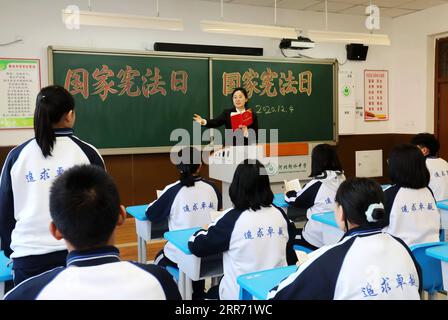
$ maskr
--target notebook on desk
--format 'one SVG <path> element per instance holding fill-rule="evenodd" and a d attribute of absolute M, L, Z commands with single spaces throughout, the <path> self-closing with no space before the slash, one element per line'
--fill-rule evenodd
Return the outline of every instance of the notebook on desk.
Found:
<path fill-rule="evenodd" d="M 291 191 L 297 191 L 295 192 L 302 190 L 302 188 L 299 179 L 294 179 L 289 181 L 285 180 L 284 179 L 284 183 L 285 193 Z"/>

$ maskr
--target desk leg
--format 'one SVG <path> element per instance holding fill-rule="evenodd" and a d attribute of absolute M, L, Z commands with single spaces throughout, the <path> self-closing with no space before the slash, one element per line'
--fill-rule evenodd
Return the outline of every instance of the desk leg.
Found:
<path fill-rule="evenodd" d="M 185 277 L 185 300 L 192 300 L 192 280 L 186 276 Z"/>
<path fill-rule="evenodd" d="M 184 272 L 183 273 L 181 269 L 179 269 L 179 278 L 178 285 L 179 291 L 181 295 L 183 300 L 186 300 L 185 294 L 186 280 L 186 276 Z"/>
<path fill-rule="evenodd" d="M 138 236 L 138 262 L 141 263 L 142 263 L 142 238 Z"/>
<path fill-rule="evenodd" d="M 0 299 L 3 300 L 5 292 L 5 282 L 0 282 Z"/>
<path fill-rule="evenodd" d="M 146 242 L 142 237 L 138 237 L 138 262 L 146 264 L 147 260 L 146 246 Z"/>
<path fill-rule="evenodd" d="M 142 259 L 144 260 L 142 260 L 145 265 L 147 262 L 147 248 L 146 244 L 147 244 L 145 240 L 142 237 Z"/>

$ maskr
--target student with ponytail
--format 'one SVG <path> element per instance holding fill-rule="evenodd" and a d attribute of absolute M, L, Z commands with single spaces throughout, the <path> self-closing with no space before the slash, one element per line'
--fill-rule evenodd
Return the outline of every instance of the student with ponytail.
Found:
<path fill-rule="evenodd" d="M 16 147 L 9 153 L 3 167 L 0 179 L 0 228 L 1 246 L 7 256 L 13 259 L 14 281 L 15 285 L 28 278 L 59 266 L 65 266 L 67 252 L 65 243 L 61 240 L 55 240 L 48 231 L 51 220 L 49 210 L 49 191 L 53 181 L 66 170 L 78 164 L 93 164 L 104 168 L 104 163 L 96 148 L 80 140 L 73 135 L 73 127 L 75 120 L 74 100 L 70 93 L 62 87 L 54 85 L 43 88 L 37 96 L 34 118 L 34 127 L 35 137 Z"/>
<path fill-rule="evenodd" d="M 196 148 L 190 147 L 185 147 L 177 153 L 176 166 L 180 173 L 179 180 L 165 187 L 158 199 L 150 203 L 146 211 L 146 215 L 150 221 L 161 222 L 168 218 L 168 225 L 170 231 L 195 227 L 201 227 L 211 223 L 211 210 L 222 210 L 222 195 L 213 183 L 202 178 L 199 173 L 201 168 L 201 153 Z M 176 249 L 169 241 L 157 255 L 154 261 L 156 265 L 177 267 Z M 193 299 L 201 299 L 204 295 L 205 281 L 195 281 L 193 284 Z"/>
<path fill-rule="evenodd" d="M 309 259 L 300 266 L 297 271 L 284 280 L 269 293 L 269 298 L 284 300 L 298 299 L 345 300 L 349 299 L 362 300 L 393 300 L 398 299 L 411 300 L 420 298 L 421 286 L 421 273 L 419 267 L 407 245 L 400 239 L 381 230 L 388 221 L 387 213 L 384 208 L 384 195 L 379 184 L 366 178 L 353 178 L 345 181 L 340 185 L 335 198 L 336 205 L 335 216 L 339 228 L 345 232 L 344 236 L 337 244 L 324 246 L 309 255 Z"/>

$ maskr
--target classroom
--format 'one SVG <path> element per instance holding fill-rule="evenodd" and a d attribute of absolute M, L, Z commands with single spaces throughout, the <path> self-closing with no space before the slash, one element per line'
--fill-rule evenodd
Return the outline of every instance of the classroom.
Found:
<path fill-rule="evenodd" d="M 77 114 L 74 135 L 98 149 L 107 172 L 116 183 L 122 205 L 127 208 L 151 204 L 158 198 L 156 193 L 179 179 L 179 172 L 170 159 L 173 130 L 188 131 L 195 138 L 193 114 L 203 115 L 197 122 L 204 126 L 211 125 L 211 118 L 230 106 L 233 89 L 240 86 L 248 89 L 247 75 L 273 77 L 274 87 L 258 87 L 250 91 L 249 106 L 256 112 L 260 129 L 278 129 L 278 150 L 269 153 L 280 156 L 277 165 L 278 177 L 270 180 L 274 195 L 285 193 L 283 180 L 310 180 L 312 150 L 322 142 L 334 146 L 345 177 L 367 177 L 384 186 L 390 184 L 388 157 L 397 145 L 410 143 L 417 133 L 433 133 L 440 143 L 439 158 L 448 159 L 448 137 L 447 96 L 448 0 L 130 0 L 68 0 L 14 1 L 0 0 L 2 11 L 0 34 L 0 79 L 5 79 L 0 86 L 0 163 L 2 167 L 12 149 L 34 137 L 33 118 L 36 97 L 41 88 L 54 84 L 62 85 L 75 97 Z M 162 233 L 147 236 L 147 217 L 143 223 L 128 211 L 126 222 L 117 228 L 115 242 L 123 260 L 152 262 L 166 243 Z M 231 207 L 229 191 L 236 166 L 223 168 L 219 163 L 221 156 L 217 153 L 199 168 L 201 176 L 214 182 L 222 195 L 223 209 Z M 10 98 L 4 69 L 22 63 L 30 65 L 31 93 L 28 98 Z M 97 12 L 124 16 L 120 26 L 84 25 L 83 15 Z M 208 32 L 205 25 L 214 21 L 218 23 L 235 23 L 234 30 L 227 33 Z M 159 21 L 157 26 L 147 26 L 135 16 L 155 17 L 168 20 L 177 25 L 170 30 Z M 296 34 L 289 44 L 273 31 L 279 26 Z M 181 296 L 191 298 L 191 282 L 179 279 Z M 288 76 L 295 78 L 296 88 L 281 87 Z M 199 130 L 199 138 L 190 144 L 205 146 L 203 133 Z M 425 298 L 447 299 L 446 290 Z M 11 120 L 11 112 L 21 114 L 21 120 Z M 68 18 L 63 16 L 63 10 L 71 10 Z M 169 44 L 181 51 L 169 51 Z M 34 179 L 38 179 L 41 172 L 35 170 Z M 133 83 L 135 74 L 141 81 Z M 33 181 L 33 176 L 27 176 L 27 182 Z M 448 279 L 448 266 L 443 269 Z M 447 234 L 439 239 L 446 242 Z"/>

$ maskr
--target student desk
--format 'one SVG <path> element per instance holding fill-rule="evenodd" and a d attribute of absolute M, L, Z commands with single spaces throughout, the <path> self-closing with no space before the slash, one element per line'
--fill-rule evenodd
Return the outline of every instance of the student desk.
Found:
<path fill-rule="evenodd" d="M 130 206 L 126 208 L 126 212 L 135 218 L 137 238 L 138 238 L 138 262 L 142 263 L 146 263 L 147 259 L 146 242 L 151 240 L 151 228 L 152 226 L 151 221 L 148 220 L 145 213 L 148 205 L 138 205 L 136 206 Z"/>
<path fill-rule="evenodd" d="M 277 207 L 286 208 L 286 211 L 289 206 L 289 204 L 285 201 L 284 197 L 286 196 L 282 193 L 277 193 L 273 195 L 275 196 L 274 197 L 273 204 L 277 206 Z"/>
<path fill-rule="evenodd" d="M 144 205 L 130 206 L 126 208 L 126 212 L 135 218 L 136 230 L 138 241 L 138 262 L 142 263 L 146 263 L 147 261 L 146 243 L 152 239 L 163 239 L 163 233 L 168 230 L 168 221 L 166 220 L 159 222 L 152 222 L 148 220 L 145 213 L 148 206 L 147 204 Z"/>
<path fill-rule="evenodd" d="M 448 288 L 448 243 L 444 244 L 446 245 L 437 246 L 429 248 L 425 250 L 426 255 L 427 255 L 436 259 L 441 260 L 441 264 L 443 280 L 443 285 L 445 292 Z"/>
<path fill-rule="evenodd" d="M 240 300 L 251 300 L 254 298 L 261 300 L 266 300 L 268 295 L 269 291 L 277 285 L 284 279 L 297 270 L 297 265 L 291 265 L 293 266 L 280 267 L 272 269 L 255 272 L 242 275 L 237 278 L 237 282 L 240 286 Z"/>
<path fill-rule="evenodd" d="M 164 238 L 174 245 L 177 250 L 177 262 L 179 270 L 179 289 L 184 300 L 192 300 L 192 282 L 210 277 L 218 276 L 223 274 L 222 254 L 217 254 L 206 257 L 200 258 L 192 254 L 188 247 L 188 240 L 199 228 L 194 228 L 164 232 Z"/>
<path fill-rule="evenodd" d="M 441 229 L 443 229 L 444 230 L 445 238 L 444 240 L 447 241 L 448 239 L 448 200 L 442 200 L 437 202 L 437 206 L 440 210 L 441 216 Z"/>
<path fill-rule="evenodd" d="M 343 236 L 344 234 L 342 230 L 340 230 L 335 220 L 335 216 L 333 211 L 329 211 L 331 212 L 317 213 L 312 215 L 311 218 L 316 221 L 321 222 L 322 225 L 323 241 L 325 245 L 337 243 Z"/>

